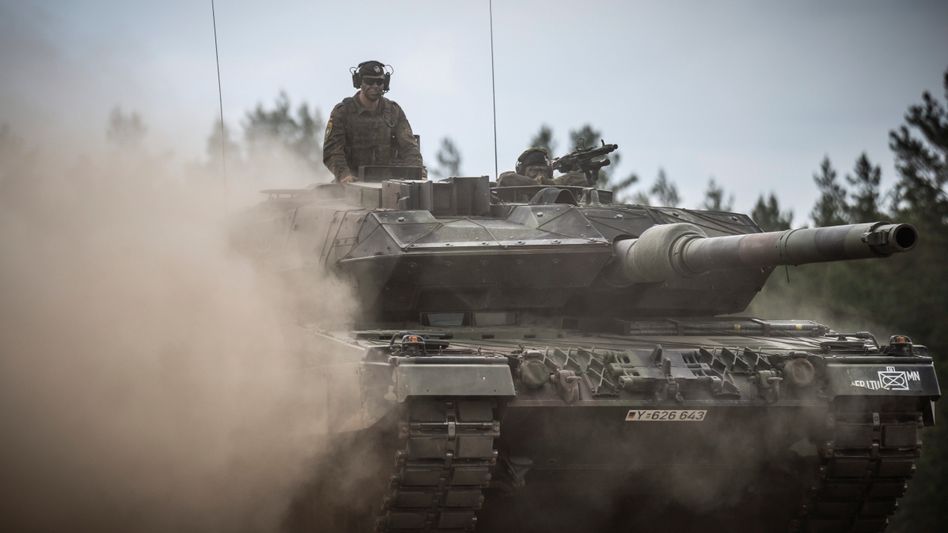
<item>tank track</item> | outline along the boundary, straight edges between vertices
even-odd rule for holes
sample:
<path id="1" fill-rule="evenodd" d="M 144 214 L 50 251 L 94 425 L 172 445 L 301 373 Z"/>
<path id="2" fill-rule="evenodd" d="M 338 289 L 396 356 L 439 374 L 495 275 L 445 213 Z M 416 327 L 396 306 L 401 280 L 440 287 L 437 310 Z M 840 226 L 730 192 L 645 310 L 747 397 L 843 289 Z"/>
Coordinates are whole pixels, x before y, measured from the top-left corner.
<path id="1" fill-rule="evenodd" d="M 885 531 L 889 516 L 896 510 L 898 498 L 902 496 L 913 473 L 920 448 L 918 429 L 921 425 L 921 413 L 903 414 L 871 412 L 837 412 L 830 418 L 831 438 L 820 447 L 821 460 L 816 480 L 811 486 L 797 516 L 790 526 L 790 533 L 847 532 L 869 533 Z"/>
<path id="2" fill-rule="evenodd" d="M 484 501 L 483 490 L 489 487 L 493 468 L 498 460 L 493 441 L 500 435 L 500 424 L 495 415 L 496 402 L 491 399 L 410 399 L 401 408 L 399 424 L 399 441 L 403 446 L 395 455 L 395 469 L 376 524 L 376 531 L 386 533 L 456 533 L 474 531 L 476 516 Z"/>

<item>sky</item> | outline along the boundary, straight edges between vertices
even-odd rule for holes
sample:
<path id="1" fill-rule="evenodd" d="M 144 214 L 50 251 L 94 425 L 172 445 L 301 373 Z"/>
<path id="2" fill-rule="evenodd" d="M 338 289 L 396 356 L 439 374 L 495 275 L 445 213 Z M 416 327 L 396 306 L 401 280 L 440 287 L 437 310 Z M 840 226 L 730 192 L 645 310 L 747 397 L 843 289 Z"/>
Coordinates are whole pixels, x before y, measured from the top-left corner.
<path id="1" fill-rule="evenodd" d="M 907 0 L 664 2 L 508 0 L 493 2 L 493 42 L 498 170 L 508 170 L 542 124 L 552 126 L 561 154 L 566 148 L 569 131 L 587 123 L 602 131 L 605 142 L 618 143 L 623 158 L 615 172 L 622 177 L 634 171 L 649 186 L 661 167 L 678 187 L 686 208 L 700 204 L 710 176 L 735 196 L 734 209 L 749 212 L 760 193 L 776 192 L 782 206 L 794 210 L 794 225 L 804 225 L 818 193 L 811 178 L 826 154 L 844 176 L 862 151 L 882 167 L 884 189 L 896 179 L 886 137 L 925 90 L 942 97 L 941 79 L 948 65 L 948 2 Z M 464 175 L 494 175 L 490 10 L 488 0 L 423 0 L 340 2 L 293 1 L 263 2 L 218 0 L 216 6 L 223 108 L 226 124 L 237 129 L 247 111 L 259 103 L 270 104 L 283 89 L 294 103 L 306 101 L 327 116 L 334 104 L 353 93 L 348 68 L 370 58 L 395 67 L 390 97 L 405 109 L 430 167 L 442 138 L 451 137 L 460 149 Z M 184 161 L 205 158 L 206 140 L 220 111 L 210 1 L 125 2 L 101 0 L 51 2 L 0 0 L 0 122 L 30 142 L 103 143 L 107 115 L 114 106 L 140 113 L 149 129 L 147 143 Z"/>

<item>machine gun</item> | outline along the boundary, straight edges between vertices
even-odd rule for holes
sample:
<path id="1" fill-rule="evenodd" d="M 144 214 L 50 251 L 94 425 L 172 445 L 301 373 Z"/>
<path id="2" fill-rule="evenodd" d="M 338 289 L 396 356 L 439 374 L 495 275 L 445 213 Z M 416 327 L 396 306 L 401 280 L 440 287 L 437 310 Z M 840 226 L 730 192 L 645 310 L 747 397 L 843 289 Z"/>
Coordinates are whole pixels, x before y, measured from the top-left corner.
<path id="1" fill-rule="evenodd" d="M 599 172 L 602 167 L 607 166 L 612 162 L 605 156 L 614 151 L 618 148 L 617 144 L 607 144 L 601 140 L 601 147 L 582 148 L 554 159 L 551 166 L 554 170 L 558 170 L 563 173 L 577 171 L 583 171 L 589 186 L 595 186 L 598 180 Z"/>

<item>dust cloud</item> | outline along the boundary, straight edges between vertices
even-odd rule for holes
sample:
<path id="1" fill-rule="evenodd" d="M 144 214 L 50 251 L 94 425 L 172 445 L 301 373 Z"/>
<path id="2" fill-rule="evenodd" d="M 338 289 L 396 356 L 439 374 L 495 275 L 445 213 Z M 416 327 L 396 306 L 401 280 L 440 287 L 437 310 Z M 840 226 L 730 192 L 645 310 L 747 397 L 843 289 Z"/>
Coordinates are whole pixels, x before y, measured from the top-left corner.
<path id="1" fill-rule="evenodd" d="M 313 459 L 326 442 L 327 396 L 312 392 L 312 373 L 302 372 L 294 310 L 299 296 L 254 266 L 252 260 L 231 248 L 228 221 L 235 211 L 235 199 L 248 196 L 238 187 L 223 188 L 219 174 L 133 149 L 75 157 L 57 149 L 39 149 L 5 131 L 0 143 L 0 428 L 0 529 L 8 531 L 278 531 L 295 492 L 314 475 Z M 309 286 L 336 321 L 344 322 L 353 308 L 345 291 L 317 276 Z"/>
<path id="2" fill-rule="evenodd" d="M 874 319 L 870 310 L 872 305 L 861 307 L 850 306 L 837 309 L 825 303 L 819 303 L 819 298 L 812 288 L 796 285 L 793 280 L 793 270 L 790 270 L 790 283 L 781 278 L 787 275 L 781 268 L 772 273 L 770 279 L 764 288 L 751 303 L 742 315 L 759 317 L 765 319 L 790 319 L 811 320 L 830 327 L 834 331 L 843 333 L 870 332 L 880 344 L 886 344 L 890 336 L 900 333 Z M 822 268 L 819 264 L 814 268 Z"/>

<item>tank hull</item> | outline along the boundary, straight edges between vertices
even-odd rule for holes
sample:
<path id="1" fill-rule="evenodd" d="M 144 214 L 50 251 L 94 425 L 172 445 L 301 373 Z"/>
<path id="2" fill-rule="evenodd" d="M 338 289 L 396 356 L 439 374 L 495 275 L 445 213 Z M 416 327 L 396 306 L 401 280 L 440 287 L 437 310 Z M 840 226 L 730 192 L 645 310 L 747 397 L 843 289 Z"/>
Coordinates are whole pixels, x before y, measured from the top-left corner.
<path id="1" fill-rule="evenodd" d="M 360 357 L 361 426 L 338 436 L 319 473 L 320 485 L 302 498 L 296 516 L 334 516 L 333 531 L 647 531 L 664 530 L 687 531 L 881 531 L 913 472 L 928 407 L 940 393 L 928 356 L 885 354 L 866 339 L 829 334 L 824 327 L 807 322 L 771 322 L 768 335 L 734 335 L 734 326 L 743 320 L 693 320 L 694 331 L 684 335 L 624 335 L 541 328 L 414 328 L 413 333 L 428 339 L 430 349 L 421 353 L 381 339 L 403 338 L 404 331 L 378 330 L 318 335 L 337 339 L 349 358 Z M 640 331 L 657 327 L 653 322 L 629 326 Z M 764 380 L 778 369 L 784 380 Z M 715 372 L 730 386 L 717 385 Z"/>

